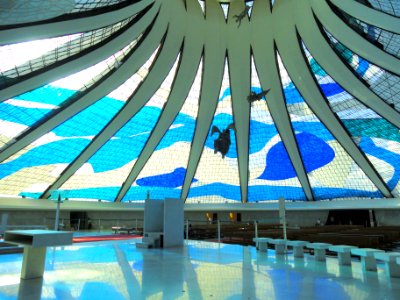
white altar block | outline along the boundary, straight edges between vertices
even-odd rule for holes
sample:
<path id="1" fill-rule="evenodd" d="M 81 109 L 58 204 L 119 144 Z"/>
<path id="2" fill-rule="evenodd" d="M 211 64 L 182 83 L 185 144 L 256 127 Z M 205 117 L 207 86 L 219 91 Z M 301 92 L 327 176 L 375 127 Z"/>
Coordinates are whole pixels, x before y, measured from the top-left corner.
<path id="1" fill-rule="evenodd" d="M 184 236 L 184 201 L 178 198 L 154 199 L 149 198 L 145 200 L 144 221 L 144 236 L 141 243 L 136 243 L 137 247 L 141 248 L 176 247 L 183 246 Z"/>
<path id="2" fill-rule="evenodd" d="M 46 247 L 70 245 L 72 244 L 72 232 L 65 232 L 49 230 L 15 230 L 11 231 L 6 231 L 4 237 L 4 241 L 8 243 L 23 246 L 24 248 L 23 260 L 21 274 L 21 279 L 30 279 L 42 277 L 44 272 L 46 252 Z"/>
<path id="3" fill-rule="evenodd" d="M 184 240 L 184 201 L 181 199 L 166 198 L 164 202 L 164 242 L 164 247 L 176 247 L 183 246 Z"/>

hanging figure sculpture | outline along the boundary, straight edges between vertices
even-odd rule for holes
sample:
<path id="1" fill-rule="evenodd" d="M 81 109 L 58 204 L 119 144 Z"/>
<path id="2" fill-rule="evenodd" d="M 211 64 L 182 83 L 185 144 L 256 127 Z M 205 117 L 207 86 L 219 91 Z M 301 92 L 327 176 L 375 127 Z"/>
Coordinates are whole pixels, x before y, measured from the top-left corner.
<path id="1" fill-rule="evenodd" d="M 247 98 L 248 102 L 251 104 L 253 102 L 258 101 L 263 99 L 269 91 L 270 89 L 266 90 L 262 90 L 261 92 L 257 93 L 253 91 L 252 90 L 250 94 Z"/>
<path id="2" fill-rule="evenodd" d="M 230 134 L 230 129 L 235 130 L 235 126 L 232 122 L 226 129 L 221 132 L 219 128 L 215 126 L 213 126 L 211 132 L 211 137 L 215 132 L 219 133 L 219 134 L 218 138 L 214 140 L 214 153 L 215 155 L 218 151 L 222 154 L 222 158 L 224 158 L 228 151 L 231 143 Z"/>
<path id="3" fill-rule="evenodd" d="M 243 11 L 238 15 L 235 15 L 232 17 L 236 18 L 235 22 L 238 23 L 238 29 L 241 24 L 241 21 L 247 16 L 249 11 L 251 7 L 251 6 L 246 5 Z"/>

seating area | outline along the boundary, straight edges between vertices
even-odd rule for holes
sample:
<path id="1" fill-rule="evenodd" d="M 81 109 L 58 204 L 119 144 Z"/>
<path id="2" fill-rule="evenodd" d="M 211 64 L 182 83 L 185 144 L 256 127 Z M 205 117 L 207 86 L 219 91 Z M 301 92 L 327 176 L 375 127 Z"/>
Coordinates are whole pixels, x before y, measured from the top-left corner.
<path id="1" fill-rule="evenodd" d="M 376 271 L 377 269 L 376 262 L 374 254 L 380 252 L 384 252 L 383 250 L 368 248 L 356 248 L 351 250 L 351 254 L 360 257 L 361 262 L 363 270 L 370 271 Z"/>
<path id="2" fill-rule="evenodd" d="M 297 258 L 303 258 L 304 256 L 304 247 L 309 243 L 306 241 L 301 241 L 291 240 L 287 240 L 285 244 L 293 249 L 293 256 Z"/>
<path id="3" fill-rule="evenodd" d="M 400 258 L 400 252 L 390 252 L 392 253 L 384 252 L 378 252 L 374 254 L 375 259 L 378 260 L 383 261 L 385 265 L 385 267 L 387 271 L 390 275 L 392 277 L 400 277 L 400 265 L 398 264 L 397 263 L 397 259 Z"/>
<path id="4" fill-rule="evenodd" d="M 114 234 L 119 234 L 123 233 L 130 234 L 136 234 L 141 235 L 143 232 L 144 231 L 139 228 L 132 227 L 130 228 L 126 227 L 114 226 L 111 228 L 114 232 Z"/>
<path id="5" fill-rule="evenodd" d="M 305 246 L 308 248 L 313 250 L 314 254 L 315 260 L 320 261 L 325 261 L 326 257 L 326 251 L 331 245 L 332 244 L 324 243 L 309 243 Z"/>
<path id="6" fill-rule="evenodd" d="M 276 255 L 280 255 L 285 254 L 286 244 L 286 240 L 282 239 L 262 238 L 255 238 L 252 240 L 256 243 L 258 251 L 259 250 L 267 250 L 268 246 L 268 244 L 273 245 Z"/>
<path id="7" fill-rule="evenodd" d="M 302 240 L 314 243 L 326 243 L 334 245 L 345 245 L 354 246 L 362 248 L 372 248 L 385 249 L 390 248 L 391 243 L 395 242 L 400 240 L 400 227 L 395 226 L 366 227 L 359 225 L 325 225 L 327 226 L 303 227 L 288 226 L 287 231 L 287 240 Z M 244 245 L 254 245 L 253 237 L 256 236 L 254 223 L 220 223 L 221 242 Z M 217 224 L 200 224 L 192 223 L 191 230 L 189 234 L 190 239 L 200 240 L 215 239 L 218 233 Z M 258 236 L 265 236 L 276 239 L 283 239 L 283 232 L 280 224 L 257 224 Z"/>
<path id="8" fill-rule="evenodd" d="M 337 253 L 339 265 L 351 265 L 351 250 L 357 248 L 357 247 L 345 245 L 333 245 L 328 248 L 330 252 L 331 251 Z"/>
<path id="9" fill-rule="evenodd" d="M 312 253 L 315 261 L 325 262 L 327 252 L 336 256 L 339 265 L 352 265 L 352 256 L 361 258 L 360 259 L 363 272 L 370 271 L 377 271 L 377 260 L 384 264 L 387 274 L 391 277 L 400 277 L 400 252 L 386 252 L 382 250 L 369 248 L 360 248 L 348 245 L 334 245 L 326 243 L 311 243 L 304 241 L 277 239 L 266 237 L 257 237 L 252 239 L 257 246 L 257 251 L 268 251 L 270 248 L 275 250 L 275 255 L 293 254 L 294 257 L 300 259 L 304 258 L 304 248 L 310 250 L 310 258 Z M 294 251 L 287 251 L 287 247 L 291 247 Z"/>

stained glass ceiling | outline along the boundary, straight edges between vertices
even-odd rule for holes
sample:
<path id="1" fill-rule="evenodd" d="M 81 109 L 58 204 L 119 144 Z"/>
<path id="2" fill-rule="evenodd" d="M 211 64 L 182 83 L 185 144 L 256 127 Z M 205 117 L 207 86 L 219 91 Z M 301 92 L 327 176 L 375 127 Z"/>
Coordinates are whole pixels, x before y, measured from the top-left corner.
<path id="1" fill-rule="evenodd" d="M 179 197 L 188 203 L 225 203 L 274 201 L 280 197 L 295 201 L 316 201 L 330 199 L 400 197 L 400 2 L 393 0 L 275 0 L 236 1 L 196 0 L 148 0 L 136 1 L 100 0 L 60 1 L 43 15 L 25 6 L 48 5 L 47 1 L 17 1 L 2 1 L 0 15 L 0 196 L 8 197 L 48 198 L 60 191 L 71 200 L 103 200 L 112 202 L 143 201 L 149 191 L 154 198 Z"/>

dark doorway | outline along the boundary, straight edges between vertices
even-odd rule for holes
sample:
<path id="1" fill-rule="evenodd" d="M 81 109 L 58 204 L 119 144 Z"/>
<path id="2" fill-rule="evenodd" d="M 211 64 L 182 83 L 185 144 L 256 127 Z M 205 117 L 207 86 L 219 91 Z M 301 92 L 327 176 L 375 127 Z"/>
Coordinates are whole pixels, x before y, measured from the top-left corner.
<path id="1" fill-rule="evenodd" d="M 212 216 L 212 223 L 217 223 L 218 219 L 218 214 L 217 213 L 213 213 Z"/>
<path id="2" fill-rule="evenodd" d="M 87 212 L 83 211 L 84 212 L 78 211 L 71 211 L 70 214 L 70 222 L 71 230 L 83 230 L 88 229 L 88 221 Z"/>
<path id="3" fill-rule="evenodd" d="M 241 222 L 242 221 L 241 214 L 242 213 L 237 213 L 237 222 Z"/>
<path id="4" fill-rule="evenodd" d="M 215 223 L 216 224 L 218 220 L 218 213 L 211 212 L 207 212 L 209 213 L 206 213 L 206 217 L 208 221 L 208 222 L 213 223 Z"/>
<path id="5" fill-rule="evenodd" d="M 241 222 L 241 213 L 234 212 L 230 212 L 229 214 L 229 218 L 231 222 Z"/>
<path id="6" fill-rule="evenodd" d="M 367 227 L 371 227 L 371 222 L 376 225 L 375 215 L 373 210 L 359 210 L 330 210 L 326 223 L 326 225 L 361 225 Z"/>

